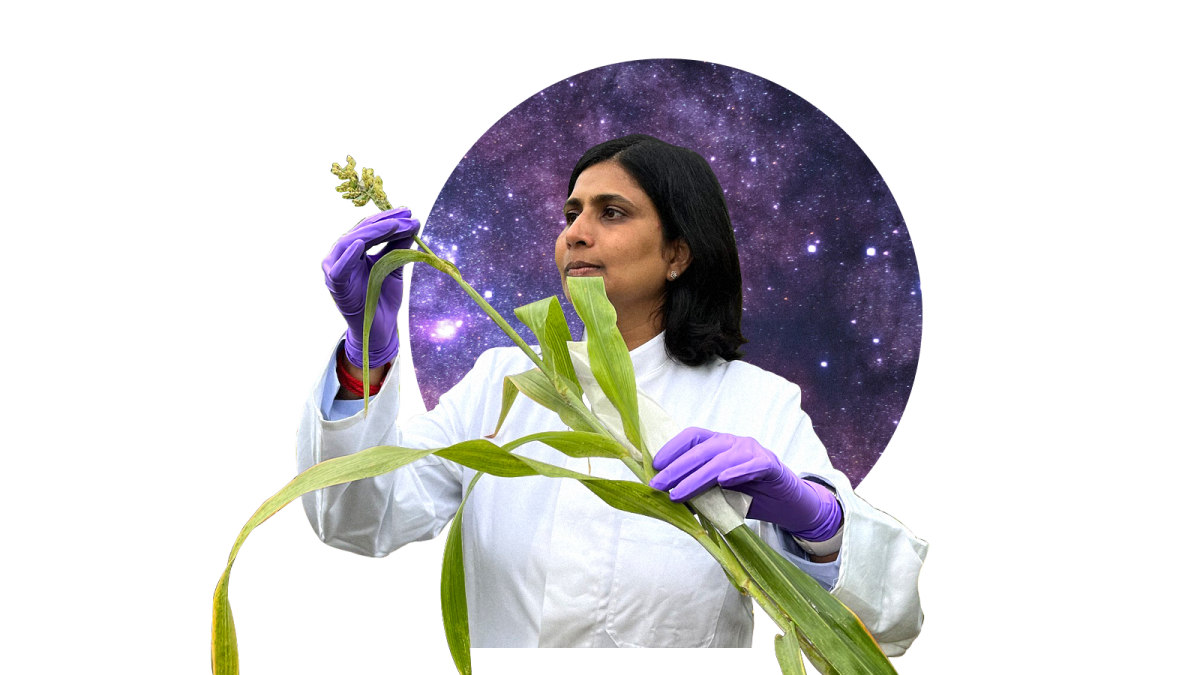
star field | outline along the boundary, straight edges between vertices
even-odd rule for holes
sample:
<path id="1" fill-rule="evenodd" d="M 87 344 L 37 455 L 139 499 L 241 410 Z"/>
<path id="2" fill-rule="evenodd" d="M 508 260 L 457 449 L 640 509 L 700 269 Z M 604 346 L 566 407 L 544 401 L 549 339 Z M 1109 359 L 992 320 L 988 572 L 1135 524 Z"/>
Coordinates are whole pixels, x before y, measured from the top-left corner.
<path id="1" fill-rule="evenodd" d="M 533 344 L 533 336 L 512 315 L 516 307 L 557 293 L 578 339 L 582 326 L 563 298 L 553 255 L 554 240 L 566 224 L 561 213 L 571 169 L 588 147 L 629 133 L 645 133 L 698 152 L 708 160 L 723 187 L 735 230 L 743 276 L 745 360 L 799 384 L 806 409 L 834 464 L 857 485 L 882 453 L 904 411 L 916 370 L 921 334 L 921 291 L 914 252 L 902 216 L 885 183 L 861 149 L 830 119 L 792 92 L 752 74 L 716 64 L 676 59 L 655 59 L 614 64 L 575 75 L 531 96 L 491 127 L 467 153 L 446 182 L 429 216 L 423 238 L 433 249 L 459 266 L 466 279 Z M 414 272 L 411 317 L 413 357 L 426 406 L 432 408 L 439 395 L 463 377 L 484 349 L 512 344 L 452 281 L 429 268 L 419 265 Z"/>

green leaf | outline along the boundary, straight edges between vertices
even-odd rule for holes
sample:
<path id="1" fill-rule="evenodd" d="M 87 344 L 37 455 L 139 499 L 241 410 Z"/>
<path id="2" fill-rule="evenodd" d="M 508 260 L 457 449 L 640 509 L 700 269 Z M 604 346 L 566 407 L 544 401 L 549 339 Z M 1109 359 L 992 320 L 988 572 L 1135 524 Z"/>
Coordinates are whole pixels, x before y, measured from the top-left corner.
<path id="1" fill-rule="evenodd" d="M 239 672 L 236 637 L 228 593 L 231 568 L 242 545 L 253 530 L 293 500 L 310 491 L 359 479 L 381 475 L 432 453 L 432 450 L 417 450 L 380 445 L 351 455 L 321 462 L 297 476 L 281 490 L 262 504 L 242 529 L 234 543 L 227 564 L 214 593 L 214 605 L 211 662 L 214 675 L 235 675 Z M 460 445 L 472 445 L 487 441 L 469 441 Z"/>
<path id="2" fill-rule="evenodd" d="M 239 663 L 236 634 L 231 608 L 228 598 L 229 570 L 228 566 L 220 578 L 214 594 L 214 605 L 212 630 L 211 667 L 213 675 L 237 675 L 239 671 Z"/>
<path id="3" fill-rule="evenodd" d="M 462 501 L 450 525 L 443 561 L 441 583 L 441 599 L 444 627 L 448 644 L 454 661 L 460 675 L 471 675 L 470 639 L 468 613 L 465 586 L 465 576 L 462 543 L 461 523 L 466 502 L 479 479 L 485 474 L 477 473 L 467 487 Z"/>
<path id="4" fill-rule="evenodd" d="M 621 510 L 662 520 L 694 536 L 704 536 L 703 530 L 686 506 L 672 501 L 666 492 L 652 488 L 639 482 L 599 478 L 554 465 L 511 453 L 510 446 L 515 447 L 516 442 L 502 448 L 481 440 L 491 448 L 481 446 L 461 447 L 465 444 L 435 452 L 440 456 L 453 461 L 468 460 L 463 464 L 478 471 L 505 477 L 540 475 L 550 477 L 575 479 L 607 503 Z M 514 462 L 519 462 L 528 468 L 524 471 L 520 470 Z M 525 437 L 522 441 L 531 443 L 536 435 Z"/>
<path id="5" fill-rule="evenodd" d="M 801 649 L 794 624 L 788 627 L 784 635 L 776 635 L 774 642 L 775 652 L 781 668 L 781 675 L 805 675 L 805 669 L 801 655 Z"/>
<path id="6" fill-rule="evenodd" d="M 703 530 L 692 513 L 685 505 L 671 501 L 665 492 L 657 490 L 639 482 L 592 478 L 583 481 L 583 485 L 611 506 L 627 512 L 653 517 L 669 523 L 695 537 L 704 536 Z"/>
<path id="7" fill-rule="evenodd" d="M 894 675 L 895 671 L 869 632 L 854 613 L 807 575 L 770 548 L 743 523 L 725 535 L 728 545 L 753 579 L 796 625 L 799 644 L 814 665 L 825 675 Z"/>
<path id="8" fill-rule="evenodd" d="M 551 296 L 533 303 L 519 307 L 515 311 L 516 317 L 533 331 L 541 347 L 543 360 L 551 375 L 558 375 L 564 383 L 578 396 L 582 394 L 582 389 L 579 383 L 566 343 L 573 339 L 557 296 Z"/>
<path id="9" fill-rule="evenodd" d="M 387 473 L 433 453 L 484 473 L 507 477 L 536 475 L 576 479 L 607 503 L 619 509 L 663 520 L 695 536 L 703 536 L 703 530 L 684 505 L 672 502 L 665 493 L 638 482 L 602 479 L 516 455 L 487 440 L 476 439 L 438 450 L 420 450 L 389 446 L 379 446 L 319 463 L 297 476 L 281 490 L 262 504 L 239 533 L 214 593 L 211 663 L 214 675 L 236 675 L 238 671 L 238 655 L 235 629 L 228 597 L 231 569 L 244 542 L 252 531 L 293 500 L 310 491 Z M 456 638 L 447 633 L 452 652 L 458 648 Z M 593 439 L 561 444 L 576 447 Z M 461 671 L 462 664 L 456 659 Z"/>
<path id="10" fill-rule="evenodd" d="M 436 451 L 437 455 L 476 471 L 488 473 L 500 477 L 520 477 L 536 475 L 538 471 L 529 466 L 526 458 L 514 455 L 489 441 L 486 446 L 454 447 Z"/>
<path id="11" fill-rule="evenodd" d="M 422 251 L 406 249 L 389 251 L 373 264 L 369 275 L 366 302 L 364 313 L 363 344 L 364 394 L 364 409 L 369 405 L 369 390 L 370 386 L 369 371 L 369 341 L 370 331 L 378 304 L 378 300 L 382 285 L 387 276 L 400 267 L 411 262 L 422 262 L 454 277 L 458 270 L 451 274 L 452 266 L 433 255 Z"/>
<path id="12" fill-rule="evenodd" d="M 616 325 L 616 312 L 605 294 L 603 278 L 597 277 L 568 277 L 567 281 L 572 303 L 586 327 L 588 357 L 592 373 L 605 395 L 621 415 L 625 436 L 642 454 L 643 465 L 648 476 L 652 475 L 651 460 L 642 440 L 638 410 L 636 385 L 632 363 L 627 346 Z"/>
<path id="13" fill-rule="evenodd" d="M 557 390 L 543 371 L 535 369 L 507 377 L 518 389 L 532 400 L 558 414 L 563 423 L 573 429 L 580 431 L 596 431 L 581 411 L 584 407 L 582 399 L 569 392 L 565 394 Z"/>
<path id="14" fill-rule="evenodd" d="M 530 442 L 541 442 L 573 458 L 604 457 L 618 459 L 629 458 L 629 450 L 609 436 L 584 431 L 555 431 L 532 434 L 505 444 L 504 449 L 510 452 L 520 446 Z"/>
<path id="15" fill-rule="evenodd" d="M 703 529 L 685 505 L 671 501 L 666 492 L 652 488 L 639 482 L 598 478 L 528 458 L 522 457 L 523 461 L 542 475 L 551 477 L 574 478 L 611 506 L 627 512 L 648 516 L 662 520 L 694 536 L 704 536 Z"/>
<path id="16" fill-rule="evenodd" d="M 493 439 L 497 435 L 503 424 L 519 391 L 516 385 L 512 382 L 510 377 L 506 376 L 503 382 L 502 405 L 498 421 L 495 429 L 492 433 L 485 438 Z"/>

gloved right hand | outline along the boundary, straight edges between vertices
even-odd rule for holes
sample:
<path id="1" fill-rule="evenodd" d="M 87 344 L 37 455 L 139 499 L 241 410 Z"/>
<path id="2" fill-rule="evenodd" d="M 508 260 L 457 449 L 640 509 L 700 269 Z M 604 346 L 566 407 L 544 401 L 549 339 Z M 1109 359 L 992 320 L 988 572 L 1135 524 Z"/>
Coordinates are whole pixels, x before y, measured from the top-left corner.
<path id="1" fill-rule="evenodd" d="M 403 208 L 378 213 L 365 219 L 339 238 L 322 262 L 326 285 L 348 326 L 345 336 L 345 356 L 353 364 L 361 369 L 363 361 L 363 327 L 368 281 L 371 268 L 384 254 L 394 250 L 409 248 L 420 226 L 419 220 L 412 218 L 410 209 Z M 384 280 L 370 334 L 370 362 L 372 367 L 381 366 L 395 358 L 399 350 L 397 319 L 403 295 L 402 268 L 398 268 Z M 383 242 L 389 242 L 382 252 L 374 255 L 364 255 L 365 251 Z"/>

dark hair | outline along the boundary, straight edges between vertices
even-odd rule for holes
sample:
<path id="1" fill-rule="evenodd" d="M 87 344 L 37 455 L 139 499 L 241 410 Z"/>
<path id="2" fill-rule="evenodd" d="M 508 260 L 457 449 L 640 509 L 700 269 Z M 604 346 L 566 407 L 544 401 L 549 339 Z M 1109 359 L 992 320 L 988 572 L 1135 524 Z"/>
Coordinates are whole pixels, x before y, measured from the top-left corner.
<path id="1" fill-rule="evenodd" d="M 611 160 L 623 168 L 649 197 L 656 209 L 662 224 L 665 243 L 683 239 L 691 250 L 692 262 L 679 278 L 668 283 L 661 311 L 667 353 L 674 360 L 690 366 L 705 365 L 715 356 L 728 360 L 741 359 L 743 355 L 737 348 L 748 341 L 741 335 L 742 283 L 739 260 L 730 217 L 721 186 L 708 163 L 694 151 L 670 144 L 648 135 L 634 134 L 605 142 L 588 149 L 576 165 L 570 177 L 567 195 L 572 194 L 577 179 L 584 170 L 600 162 Z"/>

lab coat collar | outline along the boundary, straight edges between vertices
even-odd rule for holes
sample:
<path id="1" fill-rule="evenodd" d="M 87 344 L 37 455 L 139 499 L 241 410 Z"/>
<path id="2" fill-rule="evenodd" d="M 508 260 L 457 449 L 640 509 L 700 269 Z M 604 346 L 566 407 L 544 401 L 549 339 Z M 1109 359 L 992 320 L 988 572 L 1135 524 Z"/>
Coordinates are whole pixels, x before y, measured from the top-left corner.
<path id="1" fill-rule="evenodd" d="M 666 363 L 669 358 L 665 348 L 665 331 L 662 331 L 650 340 L 629 352 L 634 369 L 635 377 L 645 376 L 656 370 Z M 582 340 L 579 344 L 585 344 L 587 339 L 586 329 L 585 327 Z"/>

